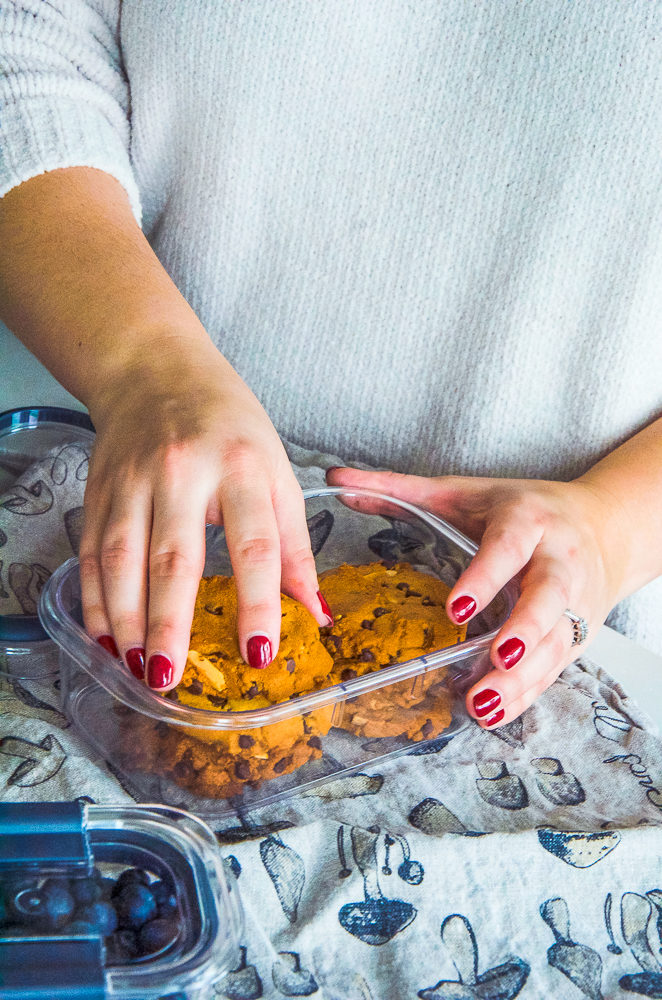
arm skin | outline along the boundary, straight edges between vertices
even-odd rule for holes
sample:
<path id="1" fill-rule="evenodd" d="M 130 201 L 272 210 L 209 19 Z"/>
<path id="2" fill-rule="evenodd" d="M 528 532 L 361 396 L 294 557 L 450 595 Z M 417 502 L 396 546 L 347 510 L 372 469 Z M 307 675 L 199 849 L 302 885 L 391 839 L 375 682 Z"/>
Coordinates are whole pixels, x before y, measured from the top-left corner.
<path id="1" fill-rule="evenodd" d="M 479 543 L 479 551 L 450 592 L 446 610 L 454 621 L 466 622 L 486 605 L 509 579 L 518 577 L 521 596 L 490 647 L 491 669 L 467 692 L 467 711 L 486 729 L 506 724 L 521 714 L 576 656 L 579 649 L 571 647 L 572 625 L 562 611 L 568 608 L 588 620 L 589 641 L 614 605 L 662 573 L 662 420 L 658 418 L 571 483 L 461 477 L 426 478 L 386 472 L 371 473 L 350 469 L 331 469 L 326 477 L 332 485 L 361 486 L 399 497 L 428 509 L 453 523 Z"/>
<path id="2" fill-rule="evenodd" d="M 301 494 L 279 438 L 256 398 L 212 343 L 201 324 L 156 257 L 135 220 L 123 188 L 108 174 L 88 168 L 69 168 L 38 176 L 13 189 L 0 202 L 0 316 L 22 341 L 89 410 L 97 431 L 85 498 L 85 523 L 80 553 L 84 619 L 89 633 L 112 650 L 114 642 L 137 677 L 146 672 L 151 687 L 164 691 L 179 681 L 186 659 L 193 605 L 204 561 L 204 522 L 224 523 L 238 588 L 240 650 L 252 666 L 265 666 L 277 651 L 280 634 L 280 587 L 306 605 L 321 625 L 330 621 L 321 604 Z"/>

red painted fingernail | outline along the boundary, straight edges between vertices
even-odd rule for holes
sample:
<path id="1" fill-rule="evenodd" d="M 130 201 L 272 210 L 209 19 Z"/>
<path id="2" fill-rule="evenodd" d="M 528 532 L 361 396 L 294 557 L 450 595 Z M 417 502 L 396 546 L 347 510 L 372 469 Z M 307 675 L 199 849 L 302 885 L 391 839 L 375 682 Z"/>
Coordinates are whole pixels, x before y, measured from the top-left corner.
<path id="1" fill-rule="evenodd" d="M 159 653 L 155 653 L 150 656 L 147 668 L 147 674 L 148 684 L 150 688 L 157 690 L 167 687 L 172 681 L 174 670 L 172 662 L 166 655 Z"/>
<path id="2" fill-rule="evenodd" d="M 497 708 L 501 701 L 501 697 L 499 693 L 491 689 L 485 689 L 474 696 L 473 703 L 474 710 L 479 718 L 482 718 Z"/>
<path id="3" fill-rule="evenodd" d="M 497 651 L 503 663 L 504 669 L 511 669 L 522 657 L 525 651 L 525 645 L 523 641 L 516 637 L 512 637 L 505 641 L 499 646 Z"/>
<path id="4" fill-rule="evenodd" d="M 114 639 L 111 635 L 102 635 L 95 640 L 108 652 L 115 658 L 119 658 L 119 652 Z"/>
<path id="5" fill-rule="evenodd" d="M 328 625 L 334 625 L 334 619 L 328 604 L 321 591 L 318 591 L 317 594 L 323 613 L 327 616 L 328 620 Z"/>
<path id="6" fill-rule="evenodd" d="M 496 724 L 501 721 L 504 717 L 505 713 L 503 709 L 498 711 L 488 718 L 484 720 L 482 724 L 485 726 L 492 726 Z"/>
<path id="7" fill-rule="evenodd" d="M 125 660 L 133 675 L 139 680 L 144 679 L 145 671 L 145 649 L 140 647 L 135 647 L 128 650 L 125 654 Z"/>
<path id="8" fill-rule="evenodd" d="M 456 621 L 461 624 L 465 622 L 474 612 L 477 606 L 474 599 L 467 595 L 463 595 L 455 599 L 450 605 L 450 609 Z"/>
<path id="9" fill-rule="evenodd" d="M 261 669 L 267 666 L 272 660 L 271 644 L 269 638 L 261 633 L 250 637 L 247 642 L 247 654 L 249 665 L 254 668 Z"/>

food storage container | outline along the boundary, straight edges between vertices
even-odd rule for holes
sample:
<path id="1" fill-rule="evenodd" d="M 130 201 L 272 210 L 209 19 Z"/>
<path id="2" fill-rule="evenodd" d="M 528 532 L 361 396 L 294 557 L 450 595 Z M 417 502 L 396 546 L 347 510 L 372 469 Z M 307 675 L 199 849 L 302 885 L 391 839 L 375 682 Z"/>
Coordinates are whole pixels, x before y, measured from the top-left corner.
<path id="1" fill-rule="evenodd" d="M 322 689 L 304 692 L 283 702 L 249 710 L 213 711 L 186 705 L 154 693 L 87 636 L 81 624 L 78 564 L 73 560 L 56 571 L 43 589 L 39 612 L 45 628 L 61 648 L 61 689 L 65 712 L 77 728 L 120 772 L 137 799 L 177 804 L 204 816 L 220 817 L 263 804 L 418 748 L 432 740 L 446 741 L 470 723 L 463 694 L 486 669 L 491 640 L 512 609 L 516 592 L 512 584 L 503 589 L 486 609 L 471 621 L 464 641 L 373 672 L 347 678 Z M 477 546 L 448 523 L 405 502 L 364 490 L 321 488 L 304 492 L 309 531 L 319 574 L 344 564 L 373 564 L 391 574 L 397 564 L 407 563 L 451 586 L 473 557 Z M 205 574 L 232 572 L 221 529 L 209 530 Z"/>
<path id="2" fill-rule="evenodd" d="M 5 527 L 10 518 L 30 518 L 30 528 L 37 531 L 40 512 L 44 513 L 49 502 L 50 487 L 39 478 L 27 488 L 17 490 L 15 496 L 6 496 L 19 476 L 54 449 L 82 442 L 91 443 L 94 439 L 94 429 L 89 417 L 83 412 L 57 407 L 34 407 L 10 410 L 0 414 L 0 496 L 5 495 L 0 507 Z M 35 679 L 51 675 L 58 670 L 57 647 L 44 631 L 35 610 L 2 615 L 0 606 L 0 674 L 19 679 Z M 34 596 L 42 586 L 47 573 L 41 563 L 7 560 L 6 553 L 7 534 L 0 523 L 0 596 L 7 597 L 12 566 L 28 597 L 27 604 L 32 605 Z"/>
<path id="3" fill-rule="evenodd" d="M 208 1000 L 212 985 L 237 963 L 243 917 L 235 883 L 230 886 L 213 834 L 203 822 L 182 811 L 156 806 L 103 806 L 79 802 L 0 803 L 0 996 L 5 1000 L 102 1000 L 106 998 Z"/>

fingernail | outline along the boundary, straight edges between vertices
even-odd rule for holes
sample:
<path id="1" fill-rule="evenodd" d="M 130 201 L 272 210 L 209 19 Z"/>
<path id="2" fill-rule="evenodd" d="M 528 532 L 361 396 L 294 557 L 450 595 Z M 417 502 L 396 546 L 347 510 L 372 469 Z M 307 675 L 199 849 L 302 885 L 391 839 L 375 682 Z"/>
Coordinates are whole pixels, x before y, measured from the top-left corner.
<path id="1" fill-rule="evenodd" d="M 511 669 L 521 658 L 525 651 L 525 645 L 523 641 L 516 637 L 511 637 L 500 645 L 497 650 L 505 669 Z"/>
<path id="2" fill-rule="evenodd" d="M 474 710 L 479 718 L 483 718 L 499 706 L 501 702 L 501 697 L 499 693 L 491 689 L 485 689 L 474 696 L 473 703 Z"/>
<path id="3" fill-rule="evenodd" d="M 498 711 L 483 721 L 483 726 L 492 726 L 496 724 L 501 721 L 504 717 L 505 713 L 503 709 Z"/>
<path id="4" fill-rule="evenodd" d="M 321 591 L 318 591 L 317 594 L 323 613 L 327 616 L 328 620 L 327 625 L 334 625 L 334 620 L 330 609 L 328 604 Z"/>
<path id="5" fill-rule="evenodd" d="M 332 472 L 340 469 L 344 467 L 336 466 L 332 466 L 326 469 L 326 473 L 327 475 Z"/>
<path id="6" fill-rule="evenodd" d="M 139 680 L 144 679 L 145 669 L 145 649 L 140 647 L 135 647 L 128 650 L 125 654 L 125 660 L 132 674 Z"/>
<path id="7" fill-rule="evenodd" d="M 450 605 L 450 609 L 456 621 L 461 624 L 464 623 L 473 614 L 477 607 L 476 602 L 473 598 L 467 595 L 462 595 L 454 600 Z"/>
<path id="8" fill-rule="evenodd" d="M 102 635 L 95 640 L 108 652 L 115 658 L 119 658 L 119 652 L 114 639 L 111 635 Z"/>
<path id="9" fill-rule="evenodd" d="M 256 669 L 261 669 L 267 666 L 272 660 L 271 644 L 269 638 L 262 634 L 257 634 L 250 637 L 247 642 L 247 654 L 249 665 Z"/>
<path id="10" fill-rule="evenodd" d="M 147 673 L 148 684 L 150 688 L 157 690 L 167 687 L 172 681 L 174 670 L 173 664 L 167 655 L 159 653 L 153 653 L 148 660 Z"/>

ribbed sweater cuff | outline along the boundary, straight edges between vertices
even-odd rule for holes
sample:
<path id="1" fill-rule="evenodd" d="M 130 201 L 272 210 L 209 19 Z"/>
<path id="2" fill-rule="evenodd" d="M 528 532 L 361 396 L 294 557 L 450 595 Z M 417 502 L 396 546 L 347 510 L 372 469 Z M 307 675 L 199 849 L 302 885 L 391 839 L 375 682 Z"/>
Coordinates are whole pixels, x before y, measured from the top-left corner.
<path id="1" fill-rule="evenodd" d="M 33 177 L 58 168 L 85 166 L 105 171 L 117 179 L 126 191 L 136 220 L 141 224 L 141 208 L 139 192 L 135 181 L 126 147 L 116 129 L 100 111 L 93 106 L 63 97 L 51 98 L 39 96 L 22 99 L 20 103 L 3 105 L 0 109 L 0 197 L 21 183 Z"/>

